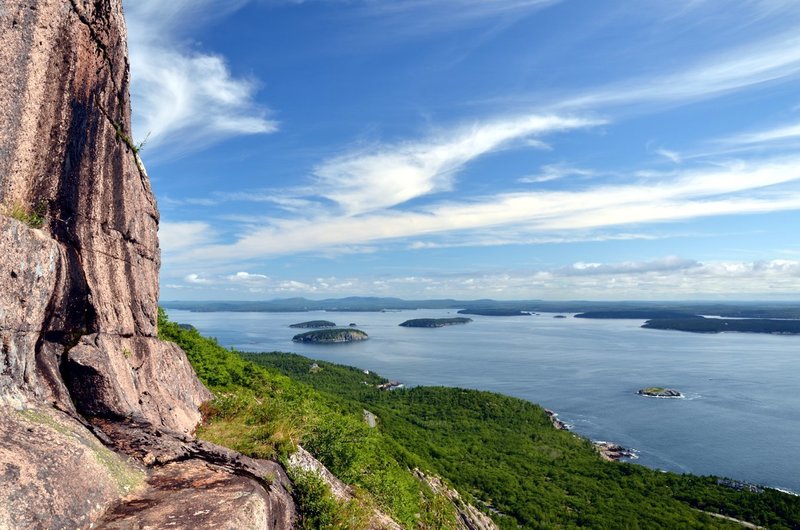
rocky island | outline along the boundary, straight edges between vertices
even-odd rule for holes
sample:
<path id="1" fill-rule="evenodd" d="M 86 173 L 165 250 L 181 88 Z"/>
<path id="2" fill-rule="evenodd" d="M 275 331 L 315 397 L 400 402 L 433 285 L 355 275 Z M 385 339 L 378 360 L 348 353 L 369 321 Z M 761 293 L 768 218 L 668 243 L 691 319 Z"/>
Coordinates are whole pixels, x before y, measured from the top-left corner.
<path id="1" fill-rule="evenodd" d="M 398 325 L 404 327 L 429 328 L 438 328 L 447 326 L 464 324 L 474 321 L 470 318 L 460 317 L 454 318 L 444 318 L 436 319 L 430 318 L 410 319 Z"/>
<path id="2" fill-rule="evenodd" d="M 355 329 L 326 329 L 322 330 L 312 331 L 296 335 L 292 338 L 293 342 L 303 343 L 322 344 L 345 343 L 367 340 L 369 336 L 365 332 Z"/>
<path id="3" fill-rule="evenodd" d="M 313 320 L 289 325 L 290 328 L 315 329 L 324 328 L 333 328 L 337 325 L 333 322 L 325 320 Z"/>
<path id="4" fill-rule="evenodd" d="M 667 388 L 659 387 L 646 387 L 648 388 L 643 388 L 637 391 L 637 394 L 648 397 L 669 398 L 680 398 L 684 397 L 682 393 L 676 390 Z"/>

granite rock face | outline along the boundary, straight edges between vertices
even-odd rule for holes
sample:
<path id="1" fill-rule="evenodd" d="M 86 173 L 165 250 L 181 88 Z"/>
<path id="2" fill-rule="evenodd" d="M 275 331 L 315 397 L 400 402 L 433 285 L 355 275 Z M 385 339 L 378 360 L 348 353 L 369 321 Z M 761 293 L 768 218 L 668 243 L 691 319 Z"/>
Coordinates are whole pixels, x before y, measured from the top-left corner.
<path id="1" fill-rule="evenodd" d="M 159 217 L 149 180 L 131 137 L 127 39 L 121 0 L 0 0 L 0 309 L 0 499 L 0 528 L 90 528 L 102 520 L 107 528 L 161 528 L 177 513 L 161 503 L 181 501 L 196 509 L 183 527 L 224 528 L 219 521 L 230 520 L 240 528 L 289 528 L 295 515 L 291 496 L 245 468 L 232 464 L 240 457 L 189 445 L 182 461 L 147 459 L 133 449 L 133 441 L 113 440 L 96 425 L 136 422 L 138 435 L 128 430 L 126 436 L 150 439 L 151 453 L 164 453 L 188 439 L 201 418 L 198 405 L 213 397 L 196 377 L 183 351 L 157 339 L 158 271 L 161 263 L 157 232 Z M 224 503 L 224 510 L 201 506 L 206 498 Z"/>
<path id="2" fill-rule="evenodd" d="M 3 383 L 4 393 L 17 393 L 39 399 L 45 394 L 65 409 L 73 407 L 63 388 L 69 390 L 80 413 L 123 417 L 134 414 L 174 430 L 191 431 L 200 418 L 196 407 L 210 396 L 193 375 L 181 351 L 156 340 L 159 256 L 157 233 L 158 214 L 148 179 L 131 139 L 126 34 L 121 4 L 118 0 L 15 0 L 4 3 L 0 15 L 0 128 L 0 201 L 6 214 L 11 210 L 34 212 L 44 220 L 36 235 L 19 235 L 9 243 L 19 254 L 37 259 L 34 271 L 47 271 L 46 277 L 0 276 L 0 285 L 19 292 L 36 293 L 37 312 L 23 310 L 14 321 L 3 322 L 5 334 L 20 329 L 39 331 L 37 336 L 19 336 L 16 357 L 33 355 L 43 370 L 28 370 L 25 378 Z M 164 386 L 151 379 L 154 373 L 172 384 Z M 60 381 L 49 381 L 57 369 L 61 374 Z M 15 305 L 3 303 L 5 311 L 14 311 Z M 35 283 L 50 281 L 48 290 Z M 13 261 L 1 267 L 16 267 Z"/>
<path id="3" fill-rule="evenodd" d="M 130 459 L 119 455 L 107 448 L 80 423 L 66 415 L 50 407 L 30 407 L 23 410 L 0 409 L 0 500 L 0 529 L 39 529 L 86 528 L 101 515 L 108 504 L 136 490 L 145 480 L 144 468 Z"/>

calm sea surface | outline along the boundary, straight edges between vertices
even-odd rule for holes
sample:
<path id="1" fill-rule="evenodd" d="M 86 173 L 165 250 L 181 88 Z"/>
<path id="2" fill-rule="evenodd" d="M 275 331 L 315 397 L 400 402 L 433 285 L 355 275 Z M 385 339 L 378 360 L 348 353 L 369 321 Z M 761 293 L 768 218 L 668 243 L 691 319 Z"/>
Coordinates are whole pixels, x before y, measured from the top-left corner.
<path id="1" fill-rule="evenodd" d="M 552 314 L 518 317 L 474 317 L 471 324 L 434 329 L 402 328 L 397 325 L 410 318 L 438 318 L 456 315 L 452 310 L 427 310 L 378 313 L 196 313 L 169 309 L 171 320 L 195 325 L 204 335 L 216 337 L 224 346 L 252 352 L 289 351 L 318 359 L 365 368 L 409 385 L 441 385 L 490 390 L 530 400 L 556 411 L 576 432 L 592 439 L 613 441 L 638 451 L 640 464 L 671 471 L 720 475 L 800 492 L 800 337 L 751 334 L 727 334 L 709 335 L 641 329 L 639 320 L 554 319 Z M 294 344 L 290 337 L 303 330 L 289 329 L 290 324 L 314 319 L 332 320 L 342 327 L 354 322 L 371 336 L 369 341 L 336 345 Z M 647 386 L 665 386 L 683 391 L 686 399 L 657 399 L 638 396 L 635 390 Z"/>

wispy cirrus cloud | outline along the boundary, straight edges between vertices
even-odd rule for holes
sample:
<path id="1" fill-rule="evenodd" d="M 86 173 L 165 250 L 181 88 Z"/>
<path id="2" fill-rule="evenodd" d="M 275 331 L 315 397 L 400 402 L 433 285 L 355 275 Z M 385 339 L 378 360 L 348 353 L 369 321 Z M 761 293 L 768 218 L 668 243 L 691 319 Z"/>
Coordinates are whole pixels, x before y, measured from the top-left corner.
<path id="1" fill-rule="evenodd" d="M 433 203 L 413 210 L 402 211 L 396 210 L 368 211 L 358 215 L 333 215 L 326 213 L 312 219 L 273 219 L 268 226 L 252 227 L 232 244 L 207 246 L 186 253 L 185 260 L 214 260 L 221 256 L 233 255 L 243 259 L 307 252 L 314 252 L 342 245 L 363 244 L 404 238 L 480 230 L 501 227 L 522 227 L 531 232 L 546 234 L 556 231 L 585 230 L 640 224 L 647 224 L 723 215 L 755 213 L 800 209 L 800 157 L 789 157 L 754 161 L 738 161 L 723 167 L 687 170 L 641 179 L 632 183 L 616 185 L 606 183 L 576 191 L 543 191 L 500 193 L 491 196 Z"/>
<path id="2" fill-rule="evenodd" d="M 524 117 L 479 124 L 454 130 L 423 141 L 381 146 L 335 158 L 320 165 L 314 170 L 319 188 L 332 190 L 322 192 L 322 196 L 340 205 L 348 216 L 388 208 L 421 196 L 450 189 L 455 175 L 466 164 L 484 155 L 504 148 L 516 141 L 536 136 L 574 129 L 593 127 L 606 122 L 599 119 L 550 115 L 530 115 Z"/>
<path id="3" fill-rule="evenodd" d="M 719 143 L 733 145 L 750 145 L 800 140 L 800 124 L 791 124 L 769 129 L 746 133 L 726 138 L 719 141 Z"/>
<path id="4" fill-rule="evenodd" d="M 676 72 L 655 74 L 646 77 L 632 78 L 603 87 L 588 90 L 573 97 L 563 98 L 552 103 L 555 109 L 610 108 L 614 107 L 647 104 L 651 110 L 658 104 L 667 105 L 684 104 L 721 95 L 746 88 L 797 78 L 800 74 L 800 37 L 794 29 L 716 53 L 709 54 Z"/>
<path id="5" fill-rule="evenodd" d="M 595 176 L 597 172 L 593 170 L 575 167 L 565 163 L 558 163 L 556 164 L 548 164 L 541 167 L 538 174 L 524 176 L 517 180 L 522 183 L 539 183 L 548 182 L 565 178 L 570 177 L 587 178 Z"/>
<path id="6" fill-rule="evenodd" d="M 258 82 L 251 78 L 234 75 L 221 55 L 196 50 L 186 41 L 186 33 L 194 26 L 206 21 L 211 13 L 217 17 L 241 7 L 245 1 L 234 1 L 219 5 L 208 0 L 159 2 L 155 0 L 125 1 L 126 20 L 128 25 L 132 83 L 134 133 L 137 141 L 147 139 L 149 149 L 159 154 L 177 155 L 196 150 L 223 139 L 239 135 L 269 133 L 277 130 L 277 123 L 269 118 L 269 111 L 256 101 Z"/>

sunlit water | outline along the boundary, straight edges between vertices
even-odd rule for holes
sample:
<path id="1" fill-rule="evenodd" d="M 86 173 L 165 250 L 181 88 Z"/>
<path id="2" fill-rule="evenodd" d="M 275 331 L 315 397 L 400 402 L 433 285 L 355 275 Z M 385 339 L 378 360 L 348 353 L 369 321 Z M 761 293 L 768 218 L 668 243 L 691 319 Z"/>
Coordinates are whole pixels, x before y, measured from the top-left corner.
<path id="1" fill-rule="evenodd" d="M 800 336 L 777 336 L 757 334 L 703 334 L 641 329 L 639 320 L 554 319 L 552 314 L 520 317 L 474 317 L 471 324 L 434 329 L 404 328 L 397 325 L 410 318 L 454 316 L 455 311 L 429 310 L 376 313 L 195 313 L 170 309 L 171 320 L 193 324 L 205 335 L 216 337 L 223 345 L 253 352 L 288 351 L 323 360 L 357 366 L 410 385 L 441 385 L 490 390 L 526 399 L 552 409 L 577 432 L 592 439 L 613 441 L 638 451 L 638 463 L 671 471 L 720 475 L 800 492 Z M 289 329 L 289 324 L 314 319 L 332 320 L 343 327 L 352 322 L 371 336 L 369 341 L 332 345 L 296 344 L 290 338 L 303 330 Z M 636 395 L 637 388 L 660 385 L 681 390 L 686 399 L 654 399 Z"/>

